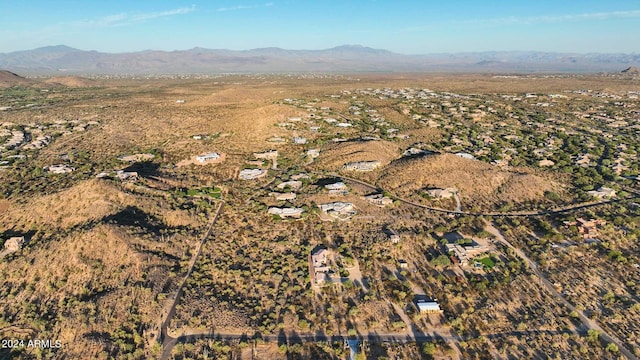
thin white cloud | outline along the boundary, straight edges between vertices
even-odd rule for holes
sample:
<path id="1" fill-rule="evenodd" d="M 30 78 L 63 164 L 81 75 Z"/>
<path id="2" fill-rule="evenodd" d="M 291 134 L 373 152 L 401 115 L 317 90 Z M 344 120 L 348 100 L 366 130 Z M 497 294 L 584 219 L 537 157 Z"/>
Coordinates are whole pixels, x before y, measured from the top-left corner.
<path id="1" fill-rule="evenodd" d="M 627 11 L 619 11 L 575 14 L 559 15 L 550 15 L 523 17 L 511 17 L 488 19 L 482 19 L 467 21 L 464 23 L 471 23 L 492 24 L 499 25 L 503 24 L 510 25 L 525 25 L 541 23 L 552 23 L 571 22 L 595 20 L 603 20 L 627 18 L 640 18 L 640 10 L 629 10 Z"/>
<path id="2" fill-rule="evenodd" d="M 73 22 L 67 25 L 79 27 L 109 27 L 124 26 L 146 21 L 148 20 L 186 14 L 190 13 L 196 10 L 195 4 L 191 6 L 173 9 L 165 11 L 144 13 L 122 13 L 110 15 L 94 19 L 84 20 Z"/>
<path id="3" fill-rule="evenodd" d="M 515 25 L 526 25 L 550 23 L 575 22 L 584 21 L 588 21 L 630 18 L 640 18 L 640 10 L 630 10 L 626 11 L 619 11 L 575 14 L 557 15 L 551 15 L 520 17 L 514 16 L 499 18 L 476 19 L 470 20 L 447 22 L 439 22 L 402 28 L 395 32 L 399 33 L 422 32 L 436 30 L 440 28 L 444 25 L 460 26 L 461 25 L 492 25 L 496 26 Z"/>
<path id="4" fill-rule="evenodd" d="M 274 5 L 274 3 L 270 2 L 267 3 L 255 5 L 241 5 L 230 7 L 223 7 L 215 9 L 216 12 L 223 12 L 234 11 L 259 8 L 270 7 Z"/>

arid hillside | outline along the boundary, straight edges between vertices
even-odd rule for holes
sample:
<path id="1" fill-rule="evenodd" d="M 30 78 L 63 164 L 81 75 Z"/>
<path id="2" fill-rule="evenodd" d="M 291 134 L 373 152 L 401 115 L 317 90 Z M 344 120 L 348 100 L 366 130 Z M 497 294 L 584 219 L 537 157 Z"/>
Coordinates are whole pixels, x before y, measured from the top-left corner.
<path id="1" fill-rule="evenodd" d="M 332 171 L 338 171 L 347 163 L 365 161 L 379 161 L 381 167 L 385 166 L 397 158 L 401 155 L 399 146 L 394 143 L 386 141 L 350 141 L 342 143 L 327 144 L 321 153 L 314 166 L 320 169 Z"/>
<path id="2" fill-rule="evenodd" d="M 19 85 L 28 85 L 32 83 L 32 81 L 14 73 L 4 70 L 0 70 L 0 88 L 4 88 Z"/>
<path id="3" fill-rule="evenodd" d="M 481 204 L 493 207 L 500 204 L 533 201 L 539 201 L 543 199 L 545 191 L 562 191 L 562 186 L 553 180 L 533 173 L 524 171 L 519 172 L 503 170 L 480 161 L 467 159 L 451 154 L 425 156 L 415 159 L 404 159 L 396 161 L 385 169 L 378 182 L 378 186 L 403 196 L 415 194 L 430 188 L 455 188 L 459 190 L 460 197 L 463 202 L 477 205 Z"/>
<path id="4" fill-rule="evenodd" d="M 60 85 L 70 87 L 84 87 L 97 86 L 101 84 L 98 81 L 78 76 L 55 76 L 57 77 L 52 77 L 44 81 L 44 83 L 55 85 Z"/>

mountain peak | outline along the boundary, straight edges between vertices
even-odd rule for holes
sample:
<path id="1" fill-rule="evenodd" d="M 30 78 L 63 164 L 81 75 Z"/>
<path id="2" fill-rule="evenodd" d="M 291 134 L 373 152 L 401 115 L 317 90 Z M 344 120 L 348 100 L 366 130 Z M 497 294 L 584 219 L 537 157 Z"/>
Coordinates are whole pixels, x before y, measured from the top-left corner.
<path id="1" fill-rule="evenodd" d="M 68 45 L 55 45 L 53 46 L 47 46 L 38 48 L 33 50 L 33 51 L 42 52 L 70 52 L 81 51 L 81 50 L 67 46 Z"/>

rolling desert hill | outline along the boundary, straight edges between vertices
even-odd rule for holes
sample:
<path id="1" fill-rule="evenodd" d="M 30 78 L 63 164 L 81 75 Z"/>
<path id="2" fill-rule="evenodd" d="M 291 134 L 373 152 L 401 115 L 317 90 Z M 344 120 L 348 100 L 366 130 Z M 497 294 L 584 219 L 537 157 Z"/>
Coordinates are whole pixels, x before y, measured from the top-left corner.
<path id="1" fill-rule="evenodd" d="M 100 84 L 95 80 L 89 79 L 77 76 L 56 76 L 48 79 L 43 82 L 45 83 L 55 85 L 60 85 L 70 87 L 86 87 L 97 86 Z"/>
<path id="2" fill-rule="evenodd" d="M 0 67 L 16 72 L 39 74 L 82 73 L 117 74 L 201 73 L 292 72 L 487 72 L 588 72 L 615 71 L 640 63 L 640 54 L 583 54 L 525 51 L 414 55 L 405 55 L 358 45 L 344 45 L 322 50 L 287 50 L 273 47 L 239 51 L 220 49 L 208 49 L 197 47 L 189 50 L 163 51 L 150 50 L 126 53 L 108 53 L 81 50 L 61 45 L 0 54 Z"/>
<path id="3" fill-rule="evenodd" d="M 541 200 L 545 191 L 561 192 L 562 188 L 559 183 L 532 173 L 525 173 L 506 171 L 481 161 L 465 159 L 452 154 L 441 154 L 397 161 L 385 168 L 378 181 L 378 185 L 395 193 L 406 196 L 427 188 L 445 188 L 454 187 L 460 191 L 460 197 L 463 203 L 468 201 L 490 205 Z"/>
<path id="4" fill-rule="evenodd" d="M 0 88 L 4 88 L 9 87 L 20 85 L 29 85 L 33 83 L 32 81 L 28 79 L 9 71 L 4 70 L 0 70 Z"/>
<path id="5" fill-rule="evenodd" d="M 0 233 L 27 236 L 29 246 L 18 255 L 0 263 L 0 271 L 5 275 L 0 282 L 2 288 L 13 292 L 5 310 L 15 314 L 10 323 L 13 328 L 0 323 L 0 336 L 4 337 L 19 334 L 46 334 L 67 343 L 77 344 L 69 349 L 67 355 L 76 358 L 100 358 L 105 348 L 114 355 L 121 351 L 121 342 L 141 328 L 146 329 L 143 336 L 137 335 L 134 342 L 152 344 L 157 330 L 157 315 L 162 309 L 162 303 L 158 301 L 158 294 L 176 288 L 175 277 L 171 276 L 192 240 L 191 231 L 199 231 L 202 224 L 186 212 L 173 209 L 162 199 L 130 193 L 106 180 L 91 179 L 77 184 L 56 194 L 39 196 L 25 203 L 14 206 L 0 215 Z M 35 284 L 26 291 L 21 291 L 27 283 Z M 27 304 L 35 304 L 26 311 L 19 311 Z M 124 338 L 114 337 L 112 333 L 121 334 Z M 43 325 L 34 328 L 34 321 Z M 96 323 L 110 324 L 98 327 Z"/>
<path id="6" fill-rule="evenodd" d="M 315 161 L 314 166 L 320 169 L 327 169 L 333 171 L 340 171 L 345 163 L 376 160 L 380 162 L 381 168 L 389 164 L 389 163 L 400 156 L 400 149 L 398 145 L 392 142 L 386 141 L 349 141 L 349 142 L 330 144 L 321 152 L 319 157 Z"/>

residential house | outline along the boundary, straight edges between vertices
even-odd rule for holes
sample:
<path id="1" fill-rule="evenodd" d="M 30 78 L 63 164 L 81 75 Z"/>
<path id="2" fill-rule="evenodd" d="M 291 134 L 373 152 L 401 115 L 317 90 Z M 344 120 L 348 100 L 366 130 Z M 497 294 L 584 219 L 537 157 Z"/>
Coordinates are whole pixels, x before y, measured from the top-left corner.
<path id="1" fill-rule="evenodd" d="M 374 160 L 375 161 L 369 161 L 351 162 L 344 165 L 343 168 L 344 170 L 353 171 L 370 171 L 374 170 L 380 166 L 382 164 L 378 161 Z"/>
<path id="2" fill-rule="evenodd" d="M 301 208 L 285 208 L 271 207 L 267 210 L 269 214 L 278 215 L 281 217 L 290 217 L 299 218 L 305 210 Z"/>
<path id="3" fill-rule="evenodd" d="M 475 157 L 472 155 L 468 153 L 462 152 L 457 152 L 459 153 L 455 153 L 455 155 L 461 157 L 465 159 L 474 160 L 475 160 Z"/>
<path id="4" fill-rule="evenodd" d="M 19 251 L 23 246 L 25 242 L 25 240 L 24 236 L 20 236 L 22 237 L 12 237 L 6 240 L 4 244 L 5 253 L 11 253 Z"/>
<path id="5" fill-rule="evenodd" d="M 458 259 L 463 267 L 464 266 L 469 265 L 471 259 L 490 250 L 487 246 L 482 246 L 476 243 L 469 245 L 454 244 L 448 243 L 446 247 L 447 252 L 451 253 L 452 251 L 454 257 Z"/>
<path id="6" fill-rule="evenodd" d="M 60 174 L 69 173 L 74 171 L 74 169 L 64 164 L 58 164 L 56 165 L 52 165 L 48 167 L 45 167 L 44 170 L 54 174 Z"/>
<path id="7" fill-rule="evenodd" d="M 386 229 L 386 231 L 385 231 L 388 236 L 390 241 L 394 244 L 396 244 L 400 242 L 400 235 L 394 230 L 390 229 Z"/>
<path id="8" fill-rule="evenodd" d="M 374 194 L 365 196 L 365 199 L 371 203 L 372 204 L 383 207 L 385 206 L 393 203 L 392 199 L 388 197 L 383 195 L 382 193 L 377 193 L 379 194 Z"/>
<path id="9" fill-rule="evenodd" d="M 313 282 L 316 284 L 321 284 L 327 281 L 330 268 L 328 258 L 330 254 L 327 249 L 317 249 L 311 253 L 311 269 Z"/>
<path id="10" fill-rule="evenodd" d="M 608 199 L 616 197 L 616 191 L 613 189 L 605 187 L 600 187 L 599 189 L 586 192 L 590 195 L 600 199 Z"/>
<path id="11" fill-rule="evenodd" d="M 123 181 L 128 180 L 133 180 L 137 179 L 138 175 L 138 173 L 136 172 L 126 172 L 122 170 L 117 170 L 116 172 L 116 176 L 119 180 Z"/>
<path id="12" fill-rule="evenodd" d="M 441 313 L 442 311 L 437 301 L 427 301 L 421 300 L 416 302 L 416 305 L 418 309 L 421 314 L 436 313 Z"/>
<path id="13" fill-rule="evenodd" d="M 301 189 L 303 184 L 302 181 L 296 180 L 289 180 L 291 181 L 282 182 L 275 187 L 281 190 L 282 190 L 288 187 L 293 191 L 297 191 Z"/>
<path id="14" fill-rule="evenodd" d="M 321 210 L 322 211 L 330 216 L 341 219 L 346 219 L 356 214 L 357 213 L 352 203 L 334 202 L 332 203 L 320 204 L 318 205 Z"/>
<path id="15" fill-rule="evenodd" d="M 239 178 L 243 180 L 250 180 L 259 178 L 264 176 L 268 173 L 267 172 L 266 170 L 258 169 L 243 169 L 239 174 Z"/>
<path id="16" fill-rule="evenodd" d="M 576 226 L 580 235 L 581 235 L 583 239 L 592 239 L 597 238 L 598 234 L 598 229 L 607 223 L 606 221 L 601 219 L 594 219 L 586 220 L 581 218 L 577 218 L 575 222 L 563 222 L 567 226 Z"/>
<path id="17" fill-rule="evenodd" d="M 220 156 L 219 154 L 215 152 L 210 152 L 212 153 L 201 154 L 203 155 L 198 155 L 196 158 L 198 162 L 203 163 L 207 161 L 216 160 L 220 158 Z"/>
<path id="18" fill-rule="evenodd" d="M 447 198 L 452 198 L 457 191 L 457 189 L 455 188 L 447 188 L 443 189 L 437 188 L 430 188 L 432 189 L 427 189 L 427 193 L 430 197 L 442 199 Z"/>
<path id="19" fill-rule="evenodd" d="M 273 192 L 269 194 L 275 197 L 276 200 L 280 201 L 284 201 L 296 199 L 297 196 L 296 193 L 291 192 L 285 193 L 279 193 Z"/>

